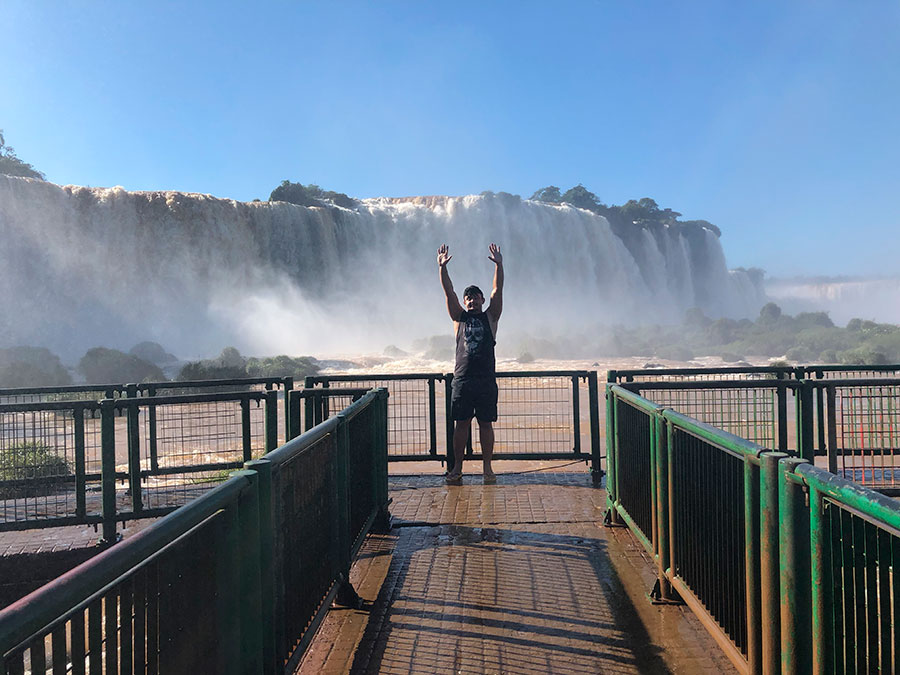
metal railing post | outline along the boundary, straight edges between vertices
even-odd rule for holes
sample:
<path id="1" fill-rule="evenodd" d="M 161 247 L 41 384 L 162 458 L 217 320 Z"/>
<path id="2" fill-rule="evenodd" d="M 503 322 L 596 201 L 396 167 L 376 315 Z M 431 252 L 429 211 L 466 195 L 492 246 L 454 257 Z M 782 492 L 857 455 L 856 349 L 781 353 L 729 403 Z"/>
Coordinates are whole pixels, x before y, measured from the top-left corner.
<path id="1" fill-rule="evenodd" d="M 607 463 L 607 477 L 606 484 L 607 496 L 608 518 L 610 524 L 622 524 L 616 506 L 618 500 L 617 481 L 618 473 L 617 460 L 618 456 L 617 447 L 617 431 L 616 427 L 617 417 L 617 410 L 616 399 L 608 384 L 606 390 L 606 401 L 607 413 L 606 417 Z"/>
<path id="2" fill-rule="evenodd" d="M 261 621 L 263 664 L 262 672 L 266 675 L 277 672 L 274 618 L 275 614 L 275 592 L 273 562 L 275 543 L 275 537 L 272 494 L 272 465 L 270 461 L 263 459 L 247 461 L 244 468 L 256 472 L 258 479 L 258 493 L 259 537 L 260 551 L 259 560 L 261 571 Z"/>
<path id="3" fill-rule="evenodd" d="M 291 375 L 282 379 L 284 395 L 283 408 L 285 436 L 285 441 L 289 440 L 295 436 L 293 433 L 293 422 L 291 413 L 289 392 L 293 391 L 294 379 Z"/>
<path id="4" fill-rule="evenodd" d="M 301 405 L 300 391 L 294 390 L 285 393 L 289 399 L 288 413 L 287 413 L 290 424 L 290 431 L 287 436 L 286 440 L 291 440 L 300 434 L 302 430 L 300 415 Z"/>
<path id="5" fill-rule="evenodd" d="M 573 440 L 574 444 L 573 451 L 577 454 L 581 454 L 580 419 L 580 377 L 576 374 L 571 375 L 572 393 L 572 400 Z"/>
<path id="6" fill-rule="evenodd" d="M 129 490 L 131 494 L 132 510 L 135 514 L 142 512 L 141 475 L 140 440 L 139 411 L 137 402 L 130 402 L 126 408 L 127 428 L 128 470 Z M 129 385 L 129 390 L 134 388 L 136 392 L 136 385 Z M 136 399 L 136 397 L 129 396 L 129 399 Z"/>
<path id="7" fill-rule="evenodd" d="M 437 457 L 437 440 L 436 417 L 436 383 L 435 378 L 431 377 L 428 380 L 429 419 L 429 442 L 430 446 L 429 451 L 432 457 Z"/>
<path id="8" fill-rule="evenodd" d="M 150 460 L 150 467 L 153 472 L 159 470 L 158 455 L 157 411 L 154 404 L 148 405 L 148 424 L 149 430 L 148 449 Z M 147 391 L 147 395 L 150 399 L 156 396 L 156 387 L 148 387 Z"/>
<path id="9" fill-rule="evenodd" d="M 278 390 L 266 391 L 265 398 L 265 452 L 267 453 L 278 447 Z"/>
<path id="10" fill-rule="evenodd" d="M 241 666 L 243 672 L 262 672 L 263 661 L 262 600 L 260 528 L 259 478 L 256 471 L 240 470 L 231 475 L 245 477 L 250 483 L 250 487 L 243 492 L 238 500 L 238 524 L 240 545 L 237 554 L 240 573 L 240 606 Z"/>
<path id="11" fill-rule="evenodd" d="M 759 549 L 760 561 L 760 613 L 763 618 L 760 637 L 762 662 L 760 671 L 766 675 L 778 675 L 781 667 L 780 618 L 779 498 L 778 480 L 779 468 L 779 461 L 787 457 L 786 453 L 774 452 L 762 452 L 760 456 L 759 496 L 760 500 L 760 545 Z"/>
<path id="12" fill-rule="evenodd" d="M 787 394 L 788 390 L 786 384 L 781 384 L 776 388 L 777 404 L 777 422 L 778 426 L 777 435 L 777 449 L 781 451 L 788 451 L 788 426 L 787 403 Z"/>
<path id="13" fill-rule="evenodd" d="M 74 443 L 76 499 L 76 517 L 83 518 L 86 514 L 86 465 L 85 442 L 84 408 L 76 405 L 73 410 L 74 418 Z"/>
<path id="14" fill-rule="evenodd" d="M 785 675 L 791 675 L 810 672 L 812 659 L 810 622 L 811 606 L 810 596 L 809 559 L 810 546 L 808 513 L 802 484 L 794 473 L 795 466 L 805 463 L 804 459 L 789 457 L 779 461 L 778 477 L 780 530 L 779 543 L 781 619 L 781 672 Z"/>
<path id="15" fill-rule="evenodd" d="M 252 457 L 252 440 L 251 427 L 250 404 L 249 398 L 240 399 L 242 440 L 242 457 L 244 461 L 249 461 Z"/>
<path id="16" fill-rule="evenodd" d="M 744 456 L 744 491 L 745 553 L 747 620 L 747 654 L 750 673 L 762 673 L 762 654 L 761 637 L 763 618 L 761 610 L 761 582 L 760 529 L 761 508 L 760 495 L 761 483 L 760 476 L 761 470 L 760 465 L 754 462 L 758 457 Z"/>
<path id="17" fill-rule="evenodd" d="M 827 403 L 826 411 L 827 441 L 827 461 L 828 471 L 837 475 L 838 467 L 838 452 L 843 452 L 843 448 L 838 448 L 837 433 L 836 387 L 830 385 L 825 387 L 825 391 Z"/>
<path id="18" fill-rule="evenodd" d="M 592 371 L 587 374 L 589 402 L 591 447 L 592 467 L 591 471 L 592 481 L 594 486 L 599 486 L 603 477 L 604 472 L 601 466 L 601 447 L 600 432 L 598 379 L 596 371 Z M 609 425 L 608 418 L 607 419 L 607 425 Z"/>
<path id="19" fill-rule="evenodd" d="M 452 381 L 453 377 L 452 372 L 444 375 L 445 391 L 445 427 L 447 467 L 448 473 L 454 469 L 455 459 L 453 446 L 454 428 L 454 422 L 452 418 L 451 408 L 452 390 Z"/>
<path id="20" fill-rule="evenodd" d="M 237 503 L 231 503 L 221 514 L 217 521 L 215 533 L 216 560 L 215 577 L 216 593 L 215 620 L 217 636 L 217 648 L 215 656 L 215 672 L 230 673 L 243 673 L 240 662 L 241 650 L 241 599 L 238 591 L 241 581 L 241 568 L 234 560 L 240 553 L 243 543 L 240 538 L 238 507 Z"/>
<path id="21" fill-rule="evenodd" d="M 116 486 L 115 423 L 115 399 L 104 399 L 100 401 L 101 411 L 101 479 L 102 501 L 102 536 L 100 540 L 102 544 L 111 544 L 116 542 Z"/>
<path id="22" fill-rule="evenodd" d="M 659 588 L 659 600 L 665 602 L 672 600 L 672 589 L 666 571 L 670 558 L 670 550 L 669 534 L 670 530 L 669 519 L 668 448 L 669 442 L 668 425 L 662 414 L 654 414 L 653 419 L 656 441 L 654 450 L 656 457 L 656 473 L 654 480 L 656 487 L 656 519 L 655 538 L 657 542 L 657 569 Z"/>
<path id="23" fill-rule="evenodd" d="M 798 454 L 803 458 L 812 463 L 815 457 L 814 428 L 814 413 L 812 383 L 802 380 L 797 395 Z"/>
<path id="24" fill-rule="evenodd" d="M 833 652 L 834 637 L 832 618 L 827 611 L 832 605 L 832 595 L 833 589 L 826 566 L 831 559 L 831 539 L 824 515 L 825 503 L 822 492 L 814 487 L 809 487 L 810 524 L 810 570 L 812 621 L 812 672 L 817 675 L 827 675 L 831 666 L 829 657 Z M 871 597 L 870 602 L 876 601 Z"/>

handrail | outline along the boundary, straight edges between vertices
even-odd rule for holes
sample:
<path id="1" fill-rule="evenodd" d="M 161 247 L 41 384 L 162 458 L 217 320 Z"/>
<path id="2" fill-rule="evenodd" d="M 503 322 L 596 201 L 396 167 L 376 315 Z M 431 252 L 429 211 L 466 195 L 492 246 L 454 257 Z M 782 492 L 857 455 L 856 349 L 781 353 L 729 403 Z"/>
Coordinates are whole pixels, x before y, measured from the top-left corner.
<path id="1" fill-rule="evenodd" d="M 0 611 L 0 657 L 20 645 L 36 632 L 50 625 L 59 617 L 77 609 L 132 569 L 144 563 L 149 556 L 190 530 L 233 501 L 251 485 L 247 476 L 235 475 L 202 497 L 187 504 L 113 547 L 109 548 Z"/>

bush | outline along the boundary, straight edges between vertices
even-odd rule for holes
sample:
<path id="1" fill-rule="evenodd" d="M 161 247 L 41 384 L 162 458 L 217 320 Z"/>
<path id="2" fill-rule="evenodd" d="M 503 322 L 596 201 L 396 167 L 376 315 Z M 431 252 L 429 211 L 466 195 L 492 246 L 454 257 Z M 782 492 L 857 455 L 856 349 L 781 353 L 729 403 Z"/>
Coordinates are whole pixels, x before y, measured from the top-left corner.
<path id="1" fill-rule="evenodd" d="M 247 377 L 285 377 L 290 376 L 296 380 L 301 380 L 307 376 L 314 376 L 320 372 L 315 358 L 306 356 L 296 357 L 290 357 L 286 355 L 273 356 L 275 357 L 256 358 L 252 357 L 248 359 L 246 369 Z"/>
<path id="2" fill-rule="evenodd" d="M 62 478 L 71 476 L 71 470 L 65 458 L 57 454 L 53 448 L 36 441 L 30 441 L 0 450 L 0 480 L 32 480 L 57 477 Z M 0 499 L 11 499 L 27 497 L 51 495 L 57 486 L 47 482 L 34 483 L 0 488 Z"/>
<path id="3" fill-rule="evenodd" d="M 72 383 L 71 375 L 57 356 L 45 348 L 20 346 L 0 350 L 0 387 L 8 388 L 50 386 L 64 386 Z"/>
<path id="4" fill-rule="evenodd" d="M 182 381 L 224 379 L 236 379 L 248 377 L 246 360 L 242 357 L 237 349 L 233 347 L 225 347 L 218 357 L 185 364 L 179 372 L 176 379 Z"/>
<path id="5" fill-rule="evenodd" d="M 130 383 L 150 381 L 165 381 L 166 379 L 161 369 L 157 366 L 131 354 L 127 354 L 118 350 L 101 347 L 95 347 L 87 351 L 79 362 L 78 369 L 84 376 L 88 384 L 125 383 Z"/>

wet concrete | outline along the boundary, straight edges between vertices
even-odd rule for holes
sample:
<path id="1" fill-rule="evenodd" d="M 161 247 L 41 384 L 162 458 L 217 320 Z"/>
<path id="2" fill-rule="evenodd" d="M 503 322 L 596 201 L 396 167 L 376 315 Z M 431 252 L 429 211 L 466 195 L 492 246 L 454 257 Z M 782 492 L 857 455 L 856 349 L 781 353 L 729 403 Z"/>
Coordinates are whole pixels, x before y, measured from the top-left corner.
<path id="1" fill-rule="evenodd" d="M 467 476 L 462 486 L 445 486 L 439 475 L 391 476 L 390 481 L 394 526 L 389 534 L 370 536 L 353 568 L 351 580 L 367 604 L 362 610 L 332 609 L 300 666 L 300 673 L 474 673 L 735 672 L 732 666 L 687 607 L 653 605 L 646 596 L 654 580 L 652 564 L 627 530 L 604 528 L 605 491 L 591 487 L 589 473 L 538 472 L 501 475 L 497 486 L 482 486 L 480 476 Z"/>

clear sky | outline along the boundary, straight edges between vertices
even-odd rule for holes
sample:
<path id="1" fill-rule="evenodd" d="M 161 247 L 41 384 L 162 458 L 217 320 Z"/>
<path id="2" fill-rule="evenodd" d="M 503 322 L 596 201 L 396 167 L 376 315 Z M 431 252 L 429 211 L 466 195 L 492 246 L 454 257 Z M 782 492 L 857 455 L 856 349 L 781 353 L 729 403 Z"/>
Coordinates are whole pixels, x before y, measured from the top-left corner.
<path id="1" fill-rule="evenodd" d="M 650 195 L 662 206 L 720 225 L 729 265 L 761 266 L 772 275 L 898 274 L 900 235 L 900 7 L 898 0 L 706 2 L 542 1 L 191 2 L 2 0 L 0 4 L 0 127 L 17 153 L 57 183 L 200 192 L 243 200 L 266 197 L 284 178 L 362 197 L 506 191 L 527 196 L 542 186 L 583 184 L 608 204 Z"/>

